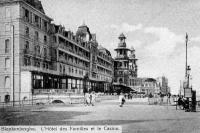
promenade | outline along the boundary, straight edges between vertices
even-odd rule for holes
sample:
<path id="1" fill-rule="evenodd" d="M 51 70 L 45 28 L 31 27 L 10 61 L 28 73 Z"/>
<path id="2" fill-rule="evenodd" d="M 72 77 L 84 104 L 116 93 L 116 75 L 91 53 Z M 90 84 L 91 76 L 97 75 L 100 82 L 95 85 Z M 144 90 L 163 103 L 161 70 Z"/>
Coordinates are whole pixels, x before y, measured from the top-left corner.
<path id="1" fill-rule="evenodd" d="M 121 125 L 123 129 L 123 133 L 200 133 L 200 110 L 197 110 L 197 112 L 186 112 L 183 110 L 176 110 L 175 106 L 159 105 L 148 105 L 147 99 L 140 99 L 127 100 L 124 107 L 119 107 L 117 98 L 116 100 L 107 100 L 99 102 L 94 106 L 86 106 L 82 104 L 66 105 L 58 105 L 40 106 L 28 107 L 12 109 L 1 109 L 0 116 L 0 125 L 68 125 L 66 126 L 73 125 Z"/>

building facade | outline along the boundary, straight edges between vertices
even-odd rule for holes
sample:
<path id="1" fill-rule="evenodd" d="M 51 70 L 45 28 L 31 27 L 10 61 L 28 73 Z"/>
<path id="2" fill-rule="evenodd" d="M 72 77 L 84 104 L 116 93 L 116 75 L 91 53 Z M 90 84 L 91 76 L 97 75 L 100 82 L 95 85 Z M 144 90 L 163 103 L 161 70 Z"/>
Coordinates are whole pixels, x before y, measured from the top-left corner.
<path id="1" fill-rule="evenodd" d="M 45 14 L 41 2 L 38 0 L 0 0 L 0 42 L 1 46 L 0 55 L 1 66 L 0 75 L 0 102 L 9 101 L 19 101 L 23 99 L 30 99 L 33 95 L 51 93 L 62 93 L 66 92 L 79 93 L 83 94 L 85 85 L 86 91 L 92 90 L 104 92 L 109 89 L 113 75 L 113 64 L 114 62 L 109 51 L 99 46 L 97 42 L 95 34 L 91 34 L 88 27 L 84 24 L 80 26 L 75 35 L 70 31 L 66 31 L 64 27 L 60 25 L 53 24 L 52 19 Z M 87 74 L 87 81 L 83 80 Z"/>

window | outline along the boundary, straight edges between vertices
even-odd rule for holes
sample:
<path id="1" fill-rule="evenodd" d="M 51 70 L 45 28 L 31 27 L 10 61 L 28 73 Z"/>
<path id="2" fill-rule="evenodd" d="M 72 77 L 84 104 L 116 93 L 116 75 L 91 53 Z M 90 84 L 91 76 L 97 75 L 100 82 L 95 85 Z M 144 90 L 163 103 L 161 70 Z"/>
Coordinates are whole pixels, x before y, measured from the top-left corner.
<path id="1" fill-rule="evenodd" d="M 44 22 L 44 30 L 47 31 L 47 22 L 46 21 L 42 21 Z"/>
<path id="2" fill-rule="evenodd" d="M 36 15 L 35 14 L 34 21 L 36 24 L 39 24 L 39 17 Z"/>
<path id="3" fill-rule="evenodd" d="M 10 24 L 6 24 L 5 27 L 5 31 L 7 31 L 7 32 L 11 30 Z"/>
<path id="4" fill-rule="evenodd" d="M 8 95 L 5 95 L 5 99 L 3 100 L 7 103 L 8 102 L 10 102 L 10 95 L 6 94 Z"/>
<path id="5" fill-rule="evenodd" d="M 35 40 L 39 40 L 39 34 L 36 30 L 35 33 Z"/>
<path id="6" fill-rule="evenodd" d="M 24 65 L 26 66 L 30 66 L 31 64 L 30 58 L 25 57 L 24 60 Z"/>
<path id="7" fill-rule="evenodd" d="M 28 22 L 29 16 L 29 12 L 26 8 L 25 11 L 25 17 L 27 20 Z"/>
<path id="8" fill-rule="evenodd" d="M 44 84 L 43 76 L 39 75 L 34 75 L 33 78 L 33 88 L 38 89 L 44 88 L 43 87 L 43 82 Z"/>
<path id="9" fill-rule="evenodd" d="M 60 72 L 62 72 L 62 65 L 60 63 Z"/>
<path id="10" fill-rule="evenodd" d="M 7 76 L 5 78 L 5 88 L 10 88 L 10 78 L 11 77 Z"/>
<path id="11" fill-rule="evenodd" d="M 44 39 L 44 43 L 48 42 L 47 41 L 47 36 L 45 34 Z"/>
<path id="12" fill-rule="evenodd" d="M 40 67 L 40 62 L 38 61 L 36 61 L 36 66 L 39 67 Z"/>
<path id="13" fill-rule="evenodd" d="M 62 86 L 61 84 L 62 88 L 62 89 L 66 89 L 66 79 L 61 79 L 62 81 Z"/>
<path id="14" fill-rule="evenodd" d="M 120 50 L 120 55 L 122 55 L 122 50 Z"/>
<path id="15" fill-rule="evenodd" d="M 63 66 L 63 72 L 65 75 L 65 66 Z"/>
<path id="16" fill-rule="evenodd" d="M 29 50 L 29 41 L 26 41 L 25 45 L 24 49 L 25 47 L 25 50 Z"/>
<path id="17" fill-rule="evenodd" d="M 38 45 L 36 46 L 35 47 L 35 51 L 36 55 L 40 55 L 40 46 Z"/>
<path id="18" fill-rule="evenodd" d="M 11 12 L 10 8 L 6 8 L 5 11 L 6 9 L 6 18 L 10 18 L 11 16 Z"/>
<path id="19" fill-rule="evenodd" d="M 5 58 L 5 67 L 6 69 L 10 68 L 10 59 L 9 58 Z"/>
<path id="20" fill-rule="evenodd" d="M 48 49 L 44 48 L 44 57 L 47 57 L 47 50 Z"/>
<path id="21" fill-rule="evenodd" d="M 69 77 L 68 82 L 68 89 L 71 90 L 72 85 L 72 81 Z"/>
<path id="22" fill-rule="evenodd" d="M 32 16 L 33 16 L 31 12 L 30 13 L 29 20 L 31 24 L 32 22 Z"/>
<path id="23" fill-rule="evenodd" d="M 7 39 L 5 41 L 5 53 L 9 53 L 10 47 L 10 41 L 11 40 Z"/>

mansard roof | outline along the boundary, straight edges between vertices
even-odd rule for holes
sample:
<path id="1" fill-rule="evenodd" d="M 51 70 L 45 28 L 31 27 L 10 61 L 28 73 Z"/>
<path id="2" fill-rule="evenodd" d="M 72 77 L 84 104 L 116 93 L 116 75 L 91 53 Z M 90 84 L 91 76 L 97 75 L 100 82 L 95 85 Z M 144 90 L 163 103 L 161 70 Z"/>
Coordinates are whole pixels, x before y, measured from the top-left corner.
<path id="1" fill-rule="evenodd" d="M 40 0 L 0 0 L 0 3 L 7 3 L 12 2 L 16 2 L 20 1 L 25 2 L 31 6 L 35 8 L 44 14 L 45 14 L 42 4 Z"/>
<path id="2" fill-rule="evenodd" d="M 24 0 L 25 2 L 32 6 L 40 11 L 45 14 L 42 4 L 40 0 Z"/>
<path id="3" fill-rule="evenodd" d="M 105 54 L 106 55 L 111 56 L 111 55 L 110 51 L 100 45 L 98 45 L 98 47 L 99 51 Z"/>

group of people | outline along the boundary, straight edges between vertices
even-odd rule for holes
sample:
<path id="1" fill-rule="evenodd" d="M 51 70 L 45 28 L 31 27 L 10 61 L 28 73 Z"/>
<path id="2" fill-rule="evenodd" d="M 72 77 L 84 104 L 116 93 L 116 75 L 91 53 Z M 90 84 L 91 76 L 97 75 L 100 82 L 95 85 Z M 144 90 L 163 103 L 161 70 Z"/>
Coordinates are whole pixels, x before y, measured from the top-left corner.
<path id="1" fill-rule="evenodd" d="M 85 104 L 88 106 L 92 105 L 93 107 L 95 102 L 96 96 L 94 90 L 93 92 L 85 93 Z"/>
<path id="2" fill-rule="evenodd" d="M 184 96 L 178 96 L 178 102 L 177 100 L 179 108 L 182 108 L 184 110 L 189 111 L 189 99 L 188 98 L 186 99 L 182 97 Z"/>

